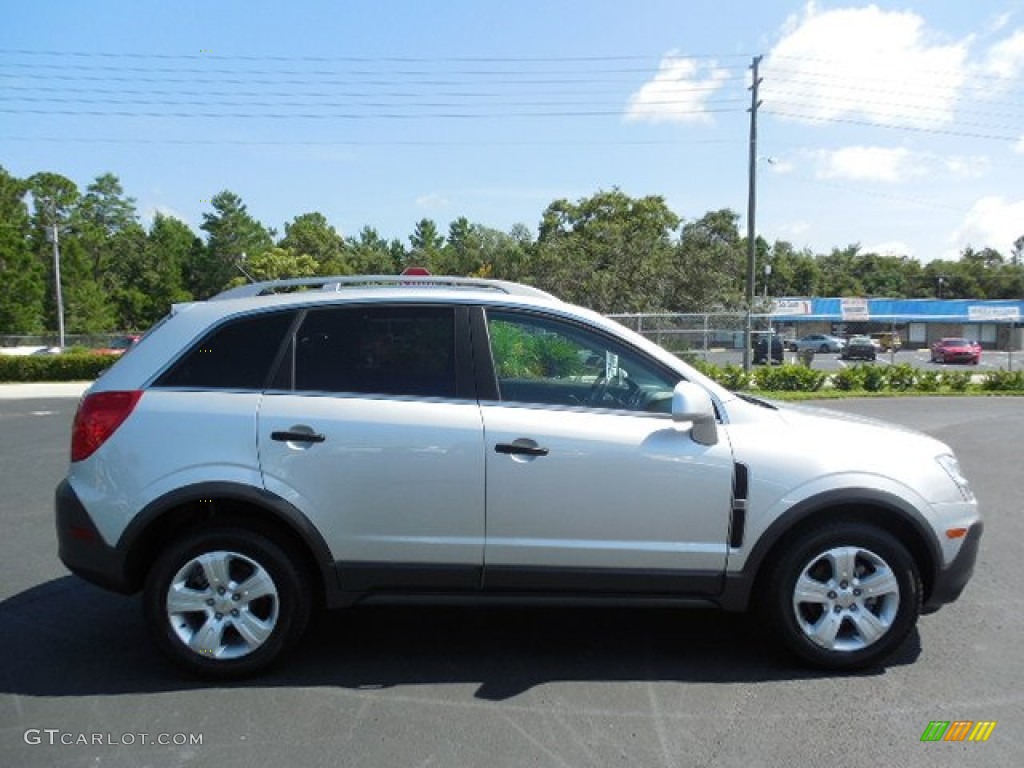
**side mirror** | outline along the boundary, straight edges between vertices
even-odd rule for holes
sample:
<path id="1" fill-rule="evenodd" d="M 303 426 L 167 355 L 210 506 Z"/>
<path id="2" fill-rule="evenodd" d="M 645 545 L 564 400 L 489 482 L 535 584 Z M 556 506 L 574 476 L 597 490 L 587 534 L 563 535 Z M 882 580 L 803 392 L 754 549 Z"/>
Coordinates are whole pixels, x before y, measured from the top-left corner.
<path id="1" fill-rule="evenodd" d="M 697 443 L 710 446 L 718 443 L 717 425 L 713 403 L 708 393 L 701 387 L 691 382 L 681 381 L 675 387 L 673 391 L 671 414 L 674 421 L 689 421 L 693 422 L 691 437 Z"/>

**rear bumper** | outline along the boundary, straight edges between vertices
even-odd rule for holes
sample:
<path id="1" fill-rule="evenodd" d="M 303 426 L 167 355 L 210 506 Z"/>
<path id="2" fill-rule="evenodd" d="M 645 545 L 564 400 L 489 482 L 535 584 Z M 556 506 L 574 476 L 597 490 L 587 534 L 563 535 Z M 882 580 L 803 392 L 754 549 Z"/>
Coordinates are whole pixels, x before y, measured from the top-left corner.
<path id="1" fill-rule="evenodd" d="M 972 575 L 977 558 L 980 540 L 983 530 L 983 523 L 979 521 L 972 525 L 957 556 L 947 568 L 938 571 L 929 597 L 923 607 L 924 611 L 933 611 L 945 604 L 953 602 L 958 599 Z"/>
<path id="2" fill-rule="evenodd" d="M 128 594 L 136 590 L 127 577 L 124 553 L 106 543 L 70 484 L 65 480 L 58 485 L 55 494 L 55 507 L 59 558 L 71 572 L 85 580 L 112 591 Z"/>

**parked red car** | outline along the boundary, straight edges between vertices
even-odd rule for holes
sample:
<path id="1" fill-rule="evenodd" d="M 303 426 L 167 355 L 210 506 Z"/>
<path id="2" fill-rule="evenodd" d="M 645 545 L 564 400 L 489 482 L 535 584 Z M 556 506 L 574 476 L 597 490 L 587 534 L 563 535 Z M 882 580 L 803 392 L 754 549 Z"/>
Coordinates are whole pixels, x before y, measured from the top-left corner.
<path id="1" fill-rule="evenodd" d="M 115 356 L 122 355 L 135 344 L 140 340 L 141 336 L 136 334 L 132 334 L 118 337 L 112 340 L 108 347 L 97 349 L 96 353 Z"/>
<path id="2" fill-rule="evenodd" d="M 941 363 L 964 363 L 974 365 L 979 364 L 981 353 L 981 347 L 976 342 L 963 338 L 944 338 L 933 344 L 931 351 L 931 361 Z"/>

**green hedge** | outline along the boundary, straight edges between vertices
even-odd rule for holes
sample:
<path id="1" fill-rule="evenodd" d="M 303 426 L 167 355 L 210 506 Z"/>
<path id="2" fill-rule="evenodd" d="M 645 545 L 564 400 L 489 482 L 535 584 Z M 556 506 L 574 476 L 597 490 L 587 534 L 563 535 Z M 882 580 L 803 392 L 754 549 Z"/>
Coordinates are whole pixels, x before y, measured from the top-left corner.
<path id="1" fill-rule="evenodd" d="M 694 365 L 703 373 L 728 389 L 739 391 L 753 389 L 768 392 L 815 392 L 828 388 L 842 392 L 859 393 L 945 393 L 996 392 L 1024 393 L 1024 371 L 993 370 L 982 374 L 979 381 L 972 381 L 974 375 L 971 371 L 951 370 L 921 370 L 907 364 L 884 366 L 863 364 L 847 367 L 831 374 L 798 365 L 764 366 L 755 368 L 750 375 L 739 366 L 731 364 L 720 366 L 705 362 L 698 362 Z"/>
<path id="2" fill-rule="evenodd" d="M 104 370 L 114 363 L 117 358 L 86 352 L 73 352 L 64 354 L 19 356 L 0 355 L 0 382 L 48 382 L 93 380 Z"/>
<path id="3" fill-rule="evenodd" d="M 953 370 L 919 370 L 905 364 L 884 367 L 864 364 L 845 368 L 831 375 L 799 365 L 765 366 L 756 368 L 750 376 L 738 365 L 719 366 L 696 360 L 695 367 L 728 389 L 788 392 L 816 392 L 827 386 L 846 392 L 879 392 L 964 393 L 972 391 L 1024 393 L 1024 371 L 993 370 L 983 374 L 979 383 L 972 383 L 972 372 Z M 65 354 L 21 356 L 0 355 L 0 382 L 47 382 L 92 380 L 117 360 L 113 357 L 88 351 L 72 350 Z M 579 365 L 578 360 L 567 358 L 561 349 L 542 348 L 532 345 L 508 357 L 527 368 L 558 368 L 567 363 Z"/>

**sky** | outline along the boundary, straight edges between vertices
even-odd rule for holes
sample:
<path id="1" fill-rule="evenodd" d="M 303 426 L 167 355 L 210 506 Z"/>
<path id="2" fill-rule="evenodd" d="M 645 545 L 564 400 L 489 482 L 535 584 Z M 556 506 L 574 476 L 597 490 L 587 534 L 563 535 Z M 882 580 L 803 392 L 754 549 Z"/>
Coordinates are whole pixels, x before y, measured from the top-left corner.
<path id="1" fill-rule="evenodd" d="M 369 225 L 385 237 L 406 240 L 419 219 L 432 218 L 443 232 L 458 217 L 503 231 L 522 223 L 535 231 L 545 208 L 556 199 L 577 200 L 614 187 L 634 197 L 659 194 L 685 222 L 724 207 L 737 212 L 746 231 L 752 64 L 760 56 L 756 155 L 757 233 L 820 253 L 858 243 L 862 250 L 920 259 L 956 258 L 966 245 L 1009 254 L 1024 225 L 1024 0 L 906 0 L 899 2 L 744 0 L 419 0 L 208 0 L 79 2 L 7 3 L 0 31 L 0 165 L 19 178 L 41 171 L 60 172 L 84 188 L 101 173 L 115 173 L 147 223 L 157 211 L 178 217 L 198 231 L 213 195 L 226 188 L 240 195 L 254 216 L 283 235 L 285 224 L 302 213 L 320 211 L 346 237 Z"/>

